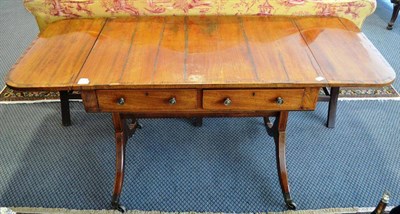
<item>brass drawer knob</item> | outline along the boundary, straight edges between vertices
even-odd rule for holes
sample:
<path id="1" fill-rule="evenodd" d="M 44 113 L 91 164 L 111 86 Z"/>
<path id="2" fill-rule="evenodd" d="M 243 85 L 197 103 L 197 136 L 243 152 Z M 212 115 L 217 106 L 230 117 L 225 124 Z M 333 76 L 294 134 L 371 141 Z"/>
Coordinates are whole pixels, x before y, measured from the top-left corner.
<path id="1" fill-rule="evenodd" d="M 170 106 L 171 105 L 175 105 L 177 102 L 176 98 L 174 97 L 172 97 L 169 101 Z"/>
<path id="2" fill-rule="evenodd" d="M 282 97 L 278 97 L 276 100 L 276 102 L 278 105 L 282 105 L 284 102 L 283 98 Z"/>
<path id="3" fill-rule="evenodd" d="M 226 106 L 230 106 L 232 104 L 232 100 L 230 98 L 226 98 L 224 101 L 224 105 Z"/>
<path id="4" fill-rule="evenodd" d="M 124 105 L 125 103 L 125 99 L 121 97 L 121 98 L 118 99 L 117 102 L 118 105 Z"/>

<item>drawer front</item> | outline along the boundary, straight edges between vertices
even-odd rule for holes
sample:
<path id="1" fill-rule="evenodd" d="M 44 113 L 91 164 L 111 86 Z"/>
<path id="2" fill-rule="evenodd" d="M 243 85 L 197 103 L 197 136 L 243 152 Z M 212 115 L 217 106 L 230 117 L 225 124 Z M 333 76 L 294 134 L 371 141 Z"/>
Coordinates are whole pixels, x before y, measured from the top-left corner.
<path id="1" fill-rule="evenodd" d="M 235 110 L 298 110 L 302 109 L 304 93 L 304 89 L 267 89 L 263 90 L 203 90 L 203 108 L 210 110 L 226 110 L 228 109 Z"/>
<path id="2" fill-rule="evenodd" d="M 99 107 L 102 111 L 148 111 L 146 110 L 171 111 L 176 110 L 195 109 L 197 106 L 197 90 L 97 90 L 97 96 Z"/>

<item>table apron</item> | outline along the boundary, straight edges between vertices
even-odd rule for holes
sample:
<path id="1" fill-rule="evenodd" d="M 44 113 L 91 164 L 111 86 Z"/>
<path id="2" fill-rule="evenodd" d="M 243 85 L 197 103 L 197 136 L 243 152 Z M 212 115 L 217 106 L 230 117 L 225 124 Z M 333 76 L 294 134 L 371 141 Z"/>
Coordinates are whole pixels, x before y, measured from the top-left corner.
<path id="1" fill-rule="evenodd" d="M 318 99 L 319 88 L 279 88 L 275 89 L 161 89 L 97 90 L 87 90 L 81 91 L 83 102 L 87 112 L 133 112 L 142 116 L 167 117 L 173 117 L 208 116 L 256 116 L 263 115 L 268 112 L 314 110 Z"/>

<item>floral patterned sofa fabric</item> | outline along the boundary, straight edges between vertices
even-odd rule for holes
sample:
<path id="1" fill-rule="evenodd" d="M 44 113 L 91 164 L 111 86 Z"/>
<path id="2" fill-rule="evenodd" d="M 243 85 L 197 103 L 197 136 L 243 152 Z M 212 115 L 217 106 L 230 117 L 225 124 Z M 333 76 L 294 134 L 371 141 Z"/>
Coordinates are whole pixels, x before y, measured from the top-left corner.
<path id="1" fill-rule="evenodd" d="M 61 19 L 72 18 L 118 17 L 124 16 L 169 15 L 268 15 L 311 16 L 315 15 L 322 16 L 335 16 L 349 19 L 361 28 L 363 22 L 367 16 L 373 13 L 376 7 L 376 0 L 24 0 L 25 7 L 35 16 L 41 31 L 50 23 Z"/>

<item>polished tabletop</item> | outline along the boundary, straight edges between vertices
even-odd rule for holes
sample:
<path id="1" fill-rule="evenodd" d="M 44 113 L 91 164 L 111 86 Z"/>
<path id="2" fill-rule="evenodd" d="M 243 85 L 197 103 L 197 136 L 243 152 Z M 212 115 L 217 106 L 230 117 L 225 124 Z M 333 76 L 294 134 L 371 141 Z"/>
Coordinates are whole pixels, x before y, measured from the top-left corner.
<path id="1" fill-rule="evenodd" d="M 150 88 L 239 88 L 243 87 L 264 88 L 284 87 L 288 88 L 303 87 L 380 86 L 390 84 L 395 78 L 395 73 L 389 64 L 360 30 L 351 22 L 345 19 L 333 17 L 272 17 L 250 16 L 165 16 L 161 17 L 141 17 L 106 19 L 74 19 L 59 21 L 52 24 L 41 33 L 8 75 L 6 81 L 9 87 L 30 90 L 70 90 Z"/>

